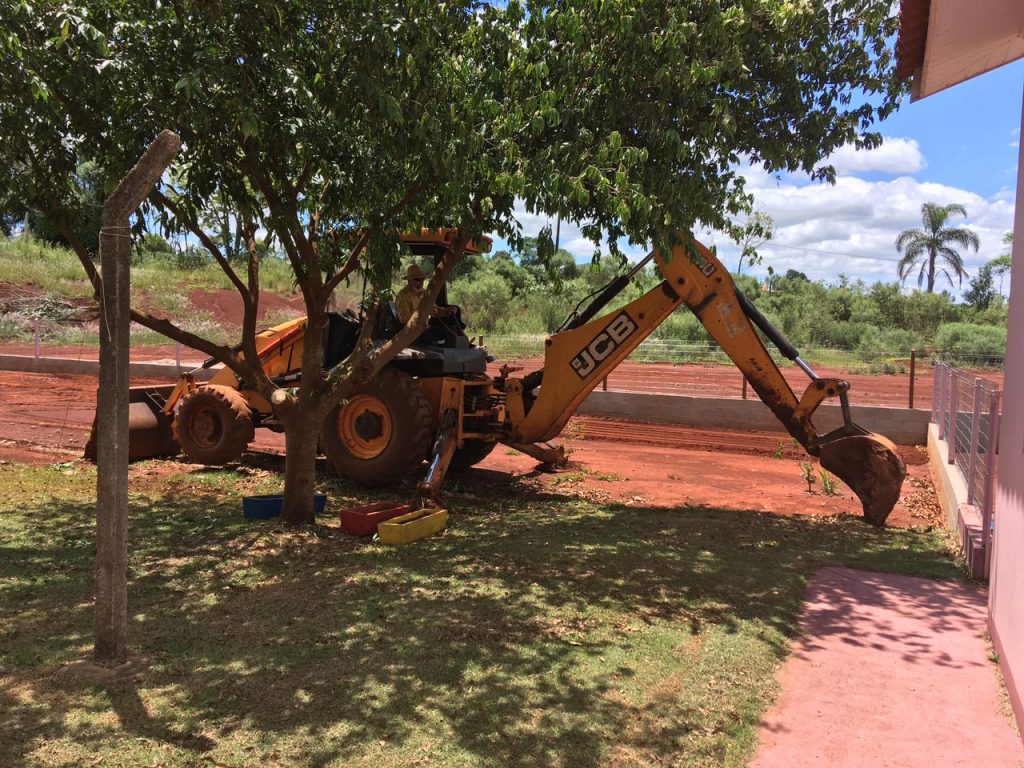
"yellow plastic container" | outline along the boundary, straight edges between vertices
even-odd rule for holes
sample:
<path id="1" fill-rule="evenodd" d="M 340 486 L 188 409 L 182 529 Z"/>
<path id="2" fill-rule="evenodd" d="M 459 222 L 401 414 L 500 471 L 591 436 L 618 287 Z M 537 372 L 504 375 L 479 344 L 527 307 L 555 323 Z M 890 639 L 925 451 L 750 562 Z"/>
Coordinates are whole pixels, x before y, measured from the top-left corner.
<path id="1" fill-rule="evenodd" d="M 398 545 L 407 544 L 429 536 L 442 530 L 446 526 L 447 518 L 447 510 L 439 508 L 425 508 L 379 523 L 378 528 L 379 540 L 383 543 Z"/>

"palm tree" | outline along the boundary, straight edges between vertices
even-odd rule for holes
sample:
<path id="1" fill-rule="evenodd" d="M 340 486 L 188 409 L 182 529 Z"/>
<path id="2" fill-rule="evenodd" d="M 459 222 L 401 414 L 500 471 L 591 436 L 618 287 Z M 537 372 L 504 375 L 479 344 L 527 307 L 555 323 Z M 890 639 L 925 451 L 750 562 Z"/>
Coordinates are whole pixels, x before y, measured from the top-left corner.
<path id="1" fill-rule="evenodd" d="M 1001 255 L 989 263 L 992 265 L 994 275 L 998 275 L 1000 279 L 999 292 L 1001 295 L 1003 291 L 1003 277 L 1011 270 L 1013 233 L 1008 231 L 1004 236 L 1002 242 L 1011 246 L 1010 251 Z"/>
<path id="2" fill-rule="evenodd" d="M 966 229 L 946 226 L 949 217 L 955 213 L 966 217 L 966 209 L 960 204 L 939 205 L 931 202 L 922 205 L 922 229 L 908 229 L 901 232 L 895 242 L 897 251 L 904 254 L 898 265 L 898 272 L 901 282 L 905 280 L 920 263 L 917 282 L 919 287 L 927 277 L 927 292 L 932 293 L 935 287 L 936 263 L 940 259 L 945 262 L 945 266 L 939 266 L 938 271 L 946 277 L 953 287 L 953 274 L 957 277 L 957 285 L 962 285 L 963 278 L 967 276 L 961 256 L 954 246 L 979 249 L 979 239 L 975 233 Z"/>

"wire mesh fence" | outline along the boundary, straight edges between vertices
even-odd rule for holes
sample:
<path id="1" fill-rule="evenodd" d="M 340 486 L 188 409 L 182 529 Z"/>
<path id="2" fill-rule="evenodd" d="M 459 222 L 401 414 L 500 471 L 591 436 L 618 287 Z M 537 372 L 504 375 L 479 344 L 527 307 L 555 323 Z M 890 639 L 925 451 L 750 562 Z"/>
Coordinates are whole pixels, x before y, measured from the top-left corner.
<path id="1" fill-rule="evenodd" d="M 960 471 L 967 487 L 968 502 L 980 508 L 982 519 L 982 542 L 987 564 L 993 515 L 996 463 L 1002 394 L 1000 383 L 954 367 L 944 362 L 937 362 L 934 371 L 935 385 L 931 420 L 938 426 L 940 438 L 946 441 L 947 451 L 946 461 Z"/>
<path id="2" fill-rule="evenodd" d="M 600 386 L 611 391 L 727 398 L 754 397 L 746 389 L 743 378 L 722 349 L 715 344 L 687 342 L 673 339 L 647 338 Z M 801 350 L 802 358 L 821 375 L 845 378 L 851 382 L 851 400 L 854 404 L 912 407 L 930 402 L 932 391 L 932 365 L 938 353 L 920 355 L 910 350 L 873 350 L 809 346 Z M 501 363 L 513 363 L 530 372 L 542 366 L 545 335 L 498 335 L 485 337 L 485 344 Z M 775 353 L 783 374 L 798 394 L 808 385 L 808 377 L 798 368 Z M 960 355 L 968 367 L 991 370 L 990 376 L 1001 377 L 1001 360 L 988 355 L 973 359 L 968 355 Z"/>
<path id="3" fill-rule="evenodd" d="M 1000 383 L 1002 358 L 988 354 L 974 355 L 960 351 L 919 354 L 906 350 L 825 347 L 811 345 L 801 348 L 802 358 L 821 376 L 843 378 L 851 384 L 851 403 L 855 405 L 881 405 L 895 407 L 927 406 L 932 400 L 932 369 L 936 358 L 978 371 Z M 755 396 L 745 385 L 744 378 L 717 344 L 651 337 L 644 340 L 623 364 L 617 366 L 598 387 L 609 391 L 740 399 Z M 513 335 L 487 335 L 482 341 L 497 360 L 491 371 L 508 362 L 527 372 L 543 367 L 546 334 L 517 334 Z M 82 339 L 57 345 L 36 337 L 35 341 L 0 342 L 0 354 L 34 355 L 96 359 L 98 348 Z M 187 367 L 202 361 L 202 354 L 167 343 L 159 344 L 160 336 L 153 339 L 133 338 L 131 354 L 133 360 L 177 359 Z M 799 396 L 808 384 L 808 377 L 798 368 L 775 352 L 774 356 L 791 387 Z"/>

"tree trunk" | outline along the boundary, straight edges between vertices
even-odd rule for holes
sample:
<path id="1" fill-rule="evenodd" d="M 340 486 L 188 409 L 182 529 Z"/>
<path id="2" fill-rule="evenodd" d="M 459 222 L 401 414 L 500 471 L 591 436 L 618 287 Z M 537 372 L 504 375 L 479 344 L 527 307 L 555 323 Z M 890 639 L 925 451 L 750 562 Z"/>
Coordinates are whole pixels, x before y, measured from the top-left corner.
<path id="1" fill-rule="evenodd" d="M 934 288 L 935 276 L 935 270 L 936 254 L 932 252 L 929 256 L 929 264 L 927 286 L 927 293 L 932 293 Z"/>
<path id="2" fill-rule="evenodd" d="M 322 417 L 315 416 L 316 409 L 307 402 L 303 407 L 297 404 L 292 417 L 288 419 L 285 431 L 286 445 L 285 481 L 282 514 L 282 522 L 291 525 L 315 525 L 314 497 L 316 473 L 316 456 Z"/>

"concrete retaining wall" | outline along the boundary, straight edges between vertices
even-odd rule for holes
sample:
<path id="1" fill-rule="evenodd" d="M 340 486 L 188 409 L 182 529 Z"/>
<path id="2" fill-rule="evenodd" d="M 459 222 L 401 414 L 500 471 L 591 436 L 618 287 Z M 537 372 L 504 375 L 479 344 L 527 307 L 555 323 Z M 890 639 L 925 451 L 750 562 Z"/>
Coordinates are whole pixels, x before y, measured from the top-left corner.
<path id="1" fill-rule="evenodd" d="M 986 555 L 983 545 L 983 522 L 980 509 L 969 503 L 967 485 L 961 470 L 954 464 L 948 463 L 949 442 L 939 438 L 939 425 L 930 424 L 928 430 L 928 448 L 929 464 L 936 482 L 936 492 L 946 520 L 946 525 L 957 534 L 971 577 L 984 580 L 986 572 Z"/>
<path id="2" fill-rule="evenodd" d="M 758 399 L 749 400 L 622 392 L 608 392 L 597 390 L 590 394 L 578 411 L 584 414 L 640 421 L 671 423 L 695 427 L 743 430 L 783 431 L 773 413 Z M 927 440 L 930 410 L 872 406 L 852 406 L 851 411 L 852 418 L 865 429 L 885 435 L 898 444 L 915 445 L 924 444 Z M 99 365 L 97 361 L 10 355 L 0 355 L 0 370 L 58 374 L 98 375 Z M 130 376 L 175 379 L 179 369 L 172 363 L 152 363 L 132 362 L 130 366 Z M 814 415 L 815 425 L 822 434 L 842 425 L 842 417 L 839 405 L 823 404 Z M 207 380 L 215 372 L 210 369 L 197 372 L 196 379 Z"/>
<path id="3" fill-rule="evenodd" d="M 78 360 L 67 358 L 39 357 L 16 355 L 0 355 L 0 370 L 36 373 L 86 375 L 99 376 L 99 362 L 95 360 Z M 130 362 L 130 377 L 177 379 L 180 369 L 173 363 L 143 362 Z M 213 374 L 215 370 L 205 369 L 195 373 L 196 380 L 208 380 Z"/>
<path id="4" fill-rule="evenodd" d="M 961 472 L 955 465 L 948 463 L 948 442 L 939 438 L 939 425 L 929 424 L 927 445 L 929 461 L 933 476 L 936 480 L 936 490 L 939 502 L 944 511 L 947 525 L 951 530 L 956 530 L 959 507 L 968 501 L 967 485 Z"/>
<path id="5" fill-rule="evenodd" d="M 671 423 L 694 427 L 745 430 L 782 431 L 781 425 L 771 411 L 758 399 L 749 400 L 603 391 L 598 390 L 591 393 L 578 411 L 584 414 L 642 421 Z M 926 442 L 930 410 L 868 406 L 851 406 L 852 419 L 866 429 L 886 436 L 898 444 L 921 445 Z M 843 424 L 839 405 L 823 404 L 814 414 L 814 423 L 820 432 L 828 432 Z"/>

